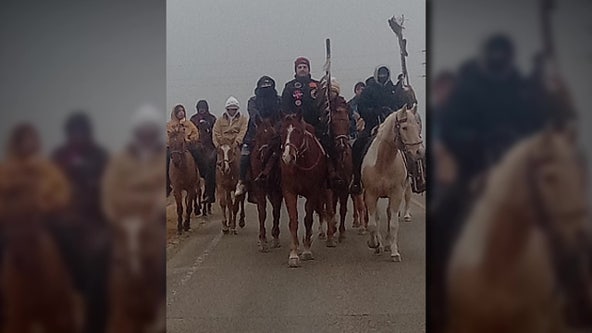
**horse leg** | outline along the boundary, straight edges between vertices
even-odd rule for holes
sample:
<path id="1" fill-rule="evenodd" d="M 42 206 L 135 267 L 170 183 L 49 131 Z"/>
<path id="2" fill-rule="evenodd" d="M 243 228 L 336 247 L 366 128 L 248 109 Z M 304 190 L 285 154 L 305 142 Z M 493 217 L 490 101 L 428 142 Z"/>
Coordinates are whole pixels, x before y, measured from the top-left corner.
<path id="1" fill-rule="evenodd" d="M 298 222 L 297 199 L 297 195 L 289 193 L 285 193 L 284 198 L 286 206 L 289 216 L 289 227 L 291 235 L 291 243 L 289 259 L 288 261 L 289 267 L 300 267 L 300 260 L 298 254 L 299 241 L 298 240 Z"/>
<path id="2" fill-rule="evenodd" d="M 222 222 L 222 231 L 224 234 L 228 234 L 229 230 L 228 226 L 228 222 L 227 209 L 226 211 L 227 205 L 227 197 L 225 191 L 219 191 L 219 203 L 222 213 L 223 217 Z"/>
<path id="3" fill-rule="evenodd" d="M 401 256 L 398 247 L 398 234 L 400 223 L 398 218 L 392 218 L 393 213 L 400 207 L 401 201 L 401 193 L 397 191 L 395 194 L 390 197 L 387 209 L 387 222 L 388 230 L 387 237 L 388 249 L 386 246 L 384 250 L 390 250 L 392 260 L 396 262 L 401 262 Z"/>
<path id="4" fill-rule="evenodd" d="M 326 240 L 327 236 L 327 233 L 325 229 L 325 218 L 323 214 L 319 211 L 317 211 L 319 218 L 318 234 L 318 238 L 321 240 Z"/>
<path id="5" fill-rule="evenodd" d="M 368 230 L 370 233 L 370 237 L 367 243 L 368 247 L 374 249 L 376 254 L 382 253 L 382 245 L 380 241 L 379 230 L 379 215 L 376 210 L 377 206 L 378 197 L 375 195 L 365 190 L 364 199 L 368 213 Z"/>
<path id="6" fill-rule="evenodd" d="M 280 232 L 279 224 L 280 220 L 281 209 L 282 197 L 281 193 L 275 193 L 270 197 L 272 206 L 273 222 L 272 233 L 273 239 L 272 244 L 272 248 L 279 248 L 280 246 L 279 238 Z"/>
<path id="7" fill-rule="evenodd" d="M 338 241 L 341 242 L 346 239 L 345 238 L 345 223 L 347 212 L 347 205 L 348 197 L 350 197 L 346 194 L 342 194 L 339 199 L 340 201 L 340 217 L 339 236 Z M 336 204 L 334 210 L 336 211 Z M 333 200 L 336 201 L 336 199 Z"/>
<path id="8" fill-rule="evenodd" d="M 363 235 L 367 234 L 368 222 L 368 217 L 367 210 L 363 197 L 363 195 L 356 195 L 355 198 L 358 213 L 359 217 L 358 234 Z"/>
<path id="9" fill-rule="evenodd" d="M 189 190 L 188 192 L 187 190 L 186 203 L 186 217 L 184 223 L 184 231 L 187 231 L 186 232 L 190 230 L 190 218 L 193 211 L 193 202 L 195 194 L 194 190 Z"/>
<path id="10" fill-rule="evenodd" d="M 196 192 L 196 194 L 193 201 L 194 201 L 194 207 L 195 215 L 197 216 L 201 215 L 202 206 L 201 203 L 201 197 L 202 193 L 201 189 L 201 185 L 198 181 Z"/>
<path id="11" fill-rule="evenodd" d="M 409 181 L 406 182 L 404 200 L 403 220 L 406 222 L 411 222 L 412 218 L 412 217 L 409 210 L 411 197 L 411 186 Z"/>
<path id="12" fill-rule="evenodd" d="M 336 227 L 335 210 L 333 204 L 333 190 L 328 190 L 321 196 L 322 200 L 317 201 L 321 203 L 319 208 L 322 212 L 324 207 L 324 216 L 326 220 L 327 226 L 327 236 L 326 247 L 336 247 L 336 242 L 334 238 L 336 231 Z"/>
<path id="13" fill-rule="evenodd" d="M 230 203 L 229 207 L 230 213 L 230 230 L 231 234 L 236 235 L 237 235 L 236 224 L 236 219 L 239 207 L 238 200 L 234 194 L 234 190 L 230 190 L 229 192 L 228 190 L 228 199 Z"/>
<path id="14" fill-rule="evenodd" d="M 178 235 L 181 235 L 183 231 L 182 223 L 183 217 L 183 207 L 182 192 L 175 189 L 174 192 L 174 197 L 176 202 L 177 220 L 177 231 Z"/>
<path id="15" fill-rule="evenodd" d="M 262 252 L 268 252 L 269 249 L 267 240 L 266 235 L 265 220 L 266 222 L 266 207 L 265 194 L 261 195 L 263 191 L 257 191 L 257 204 L 259 223 L 259 250 Z"/>
<path id="16" fill-rule="evenodd" d="M 312 199 L 306 199 L 305 208 L 305 215 L 304 219 L 305 229 L 305 235 L 303 239 L 304 249 L 302 255 L 302 260 L 310 260 L 314 259 L 311 250 L 313 228 L 313 222 L 315 205 L 317 202 L 316 198 Z"/>
<path id="17" fill-rule="evenodd" d="M 240 200 L 239 198 L 240 208 L 240 213 L 239 226 L 240 228 L 244 228 L 245 224 L 245 212 L 244 210 L 245 196 L 241 196 Z"/>
<path id="18" fill-rule="evenodd" d="M 356 202 L 356 197 L 352 194 L 351 196 L 353 209 L 353 213 L 352 228 L 358 228 L 360 225 L 360 218 L 358 210 L 359 209 L 358 204 L 357 200 Z"/>

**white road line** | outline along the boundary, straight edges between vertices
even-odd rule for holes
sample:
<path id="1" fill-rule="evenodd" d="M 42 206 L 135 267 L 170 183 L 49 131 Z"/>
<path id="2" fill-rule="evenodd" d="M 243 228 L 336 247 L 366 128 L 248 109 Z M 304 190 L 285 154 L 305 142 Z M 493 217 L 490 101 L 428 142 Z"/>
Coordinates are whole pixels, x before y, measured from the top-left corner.
<path id="1" fill-rule="evenodd" d="M 203 263 L 209 254 L 214 249 L 221 239 L 223 235 L 222 233 L 218 233 L 212 240 L 208 245 L 204 251 L 198 256 L 181 279 L 176 288 L 171 291 L 167 304 L 170 305 L 173 303 L 173 299 L 177 293 L 177 289 L 183 287 L 191 279 L 193 275 L 199 268 Z"/>

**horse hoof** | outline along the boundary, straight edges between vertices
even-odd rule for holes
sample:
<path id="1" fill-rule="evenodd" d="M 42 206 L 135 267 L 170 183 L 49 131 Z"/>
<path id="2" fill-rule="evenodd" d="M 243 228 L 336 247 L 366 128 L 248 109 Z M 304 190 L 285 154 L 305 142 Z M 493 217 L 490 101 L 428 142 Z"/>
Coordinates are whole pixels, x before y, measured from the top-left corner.
<path id="1" fill-rule="evenodd" d="M 319 233 L 318 238 L 321 240 L 325 240 L 326 238 L 326 234 L 324 233 Z"/>
<path id="2" fill-rule="evenodd" d="M 233 229 L 230 231 L 232 235 L 238 235 L 237 230 L 235 229 Z"/>
<path id="3" fill-rule="evenodd" d="M 340 233 L 338 240 L 339 243 L 342 243 L 346 238 L 346 236 L 345 235 Z"/>
<path id="4" fill-rule="evenodd" d="M 332 248 L 337 246 L 335 239 L 331 238 L 326 241 L 326 245 L 327 247 L 331 247 Z"/>
<path id="5" fill-rule="evenodd" d="M 178 236 L 182 235 L 183 231 L 182 233 L 182 230 L 177 230 L 177 234 Z"/>
<path id="6" fill-rule="evenodd" d="M 390 245 L 386 245 L 385 247 L 384 245 L 384 251 L 387 252 L 391 252 L 391 247 Z"/>
<path id="7" fill-rule="evenodd" d="M 301 259 L 304 261 L 311 260 L 315 259 L 314 258 L 312 254 L 312 252 L 308 251 L 304 251 L 302 254 Z"/>
<path id="8" fill-rule="evenodd" d="M 391 254 L 391 258 L 393 261 L 394 262 L 401 262 L 402 259 L 400 254 Z"/>
<path id="9" fill-rule="evenodd" d="M 267 241 L 263 242 L 260 242 L 259 247 L 260 252 L 265 253 L 269 252 L 269 247 Z"/>
<path id="10" fill-rule="evenodd" d="M 239 222 L 239 226 L 240 228 L 244 228 L 245 226 L 245 220 L 243 219 L 242 218 Z"/>
<path id="11" fill-rule="evenodd" d="M 290 257 L 288 261 L 289 267 L 292 268 L 296 268 L 300 266 L 300 261 L 299 257 Z"/>
<path id="12" fill-rule="evenodd" d="M 280 248 L 281 246 L 279 239 L 274 239 L 272 242 L 272 248 Z"/>
<path id="13" fill-rule="evenodd" d="M 371 249 L 377 249 L 379 246 L 379 244 L 376 244 L 373 239 L 371 239 L 367 241 L 367 246 Z"/>
<path id="14" fill-rule="evenodd" d="M 222 229 L 223 234 L 228 234 L 229 232 L 229 230 L 227 229 Z"/>
<path id="15" fill-rule="evenodd" d="M 367 234 L 367 230 L 364 228 L 360 228 L 358 231 L 358 235 L 365 235 Z"/>
<path id="16" fill-rule="evenodd" d="M 375 248 L 374 253 L 377 255 L 381 254 L 384 250 L 384 248 L 383 247 L 379 245 L 379 246 Z"/>
<path id="17" fill-rule="evenodd" d="M 411 222 L 412 220 L 412 219 L 411 215 L 404 215 L 406 216 L 402 219 L 406 222 Z"/>

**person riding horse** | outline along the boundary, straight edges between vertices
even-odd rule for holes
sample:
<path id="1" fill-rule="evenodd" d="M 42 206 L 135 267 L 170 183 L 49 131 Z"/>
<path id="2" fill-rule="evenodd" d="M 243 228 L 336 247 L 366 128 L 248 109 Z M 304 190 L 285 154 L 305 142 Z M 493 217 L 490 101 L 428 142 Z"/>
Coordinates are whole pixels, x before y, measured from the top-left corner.
<path id="1" fill-rule="evenodd" d="M 282 112 L 289 114 L 298 113 L 302 114 L 304 121 L 310 125 L 315 129 L 315 135 L 321 143 L 326 154 L 333 157 L 333 141 L 329 134 L 327 116 L 322 114 L 315 102 L 320 88 L 320 82 L 311 78 L 310 71 L 310 61 L 304 57 L 300 57 L 295 60 L 295 78 L 285 84 L 281 99 L 281 106 Z M 329 175 L 329 184 L 332 188 L 344 181 L 338 177 L 335 171 L 335 167 L 331 157 L 330 157 L 327 164 Z"/>
<path id="2" fill-rule="evenodd" d="M 167 160 L 166 164 L 167 184 L 167 197 L 172 190 L 169 177 L 168 176 L 170 163 L 171 153 L 168 147 L 169 134 L 173 132 L 176 126 L 182 126 L 185 133 L 186 142 L 188 145 L 188 149 L 193 157 L 197 165 L 203 165 L 197 148 L 197 144 L 199 140 L 199 133 L 194 124 L 186 119 L 186 111 L 184 105 L 178 104 L 173 109 L 171 113 L 171 119 L 167 124 L 166 128 L 167 134 Z"/>
<path id="3" fill-rule="evenodd" d="M 281 116 L 280 111 L 280 106 L 281 100 L 275 88 L 275 82 L 270 76 L 262 76 L 257 82 L 257 86 L 255 90 L 255 96 L 251 97 L 248 102 L 249 123 L 247 132 L 245 136 L 241 153 L 240 168 L 240 179 L 235 193 L 237 196 L 244 194 L 247 177 L 251 167 L 250 158 L 256 132 L 256 126 L 255 124 L 257 120 L 270 120 L 274 126 L 278 124 Z M 254 181 L 264 181 L 277 160 L 279 149 L 281 144 L 279 134 L 277 139 L 269 143 L 271 148 L 269 150 L 270 154 L 264 158 L 265 168 L 259 175 L 253 175 Z"/>
<path id="4" fill-rule="evenodd" d="M 240 107 L 239 102 L 235 97 L 232 96 L 227 99 L 225 106 L 226 110 L 220 118 L 216 120 L 213 129 L 213 141 L 214 145 L 217 149 L 221 146 L 223 142 L 227 142 L 234 143 L 238 148 L 242 145 L 248 126 L 247 120 L 239 111 Z"/>
<path id="5" fill-rule="evenodd" d="M 200 137 L 202 148 L 202 155 L 205 153 L 206 155 L 201 157 L 202 165 L 198 165 L 201 175 L 204 179 L 205 183 L 205 194 L 203 203 L 213 203 L 215 200 L 215 191 L 216 187 L 215 176 L 215 154 L 212 154 L 213 161 L 209 161 L 207 155 L 209 149 L 205 148 L 209 145 L 213 152 L 213 147 L 209 142 L 212 138 L 212 131 L 214 124 L 216 121 L 216 117 L 209 112 L 209 106 L 206 100 L 199 100 L 196 105 L 197 113 L 192 116 L 190 120 L 198 129 L 202 130 Z M 204 138 L 203 128 L 207 129 L 205 135 L 209 135 L 209 138 Z M 208 141 L 207 145 L 203 144 Z"/>
<path id="6" fill-rule="evenodd" d="M 354 176 L 353 183 L 350 190 L 352 194 L 361 194 L 362 190 L 361 183 L 361 168 L 363 159 L 374 136 L 374 130 L 393 112 L 398 110 L 406 104 L 410 107 L 417 102 L 412 94 L 404 94 L 400 84 L 396 85 L 390 80 L 391 72 L 387 66 L 382 65 L 375 68 L 374 76 L 366 81 L 367 85 L 360 97 L 358 104 L 358 111 L 365 124 L 363 129 L 354 143 L 353 148 Z"/>

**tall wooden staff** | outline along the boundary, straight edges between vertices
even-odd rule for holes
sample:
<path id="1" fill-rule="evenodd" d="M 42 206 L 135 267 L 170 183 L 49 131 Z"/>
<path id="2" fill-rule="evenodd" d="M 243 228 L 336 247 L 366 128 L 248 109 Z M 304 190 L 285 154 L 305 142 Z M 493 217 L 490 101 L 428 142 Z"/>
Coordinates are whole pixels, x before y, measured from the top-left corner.
<path id="1" fill-rule="evenodd" d="M 399 43 L 402 72 L 406 82 L 406 86 L 410 86 L 409 79 L 406 62 L 406 57 L 409 55 L 406 49 L 407 41 L 403 36 L 403 30 L 404 16 L 402 15 L 400 19 L 396 20 L 394 16 L 389 19 L 388 22 L 392 30 L 397 37 Z"/>

